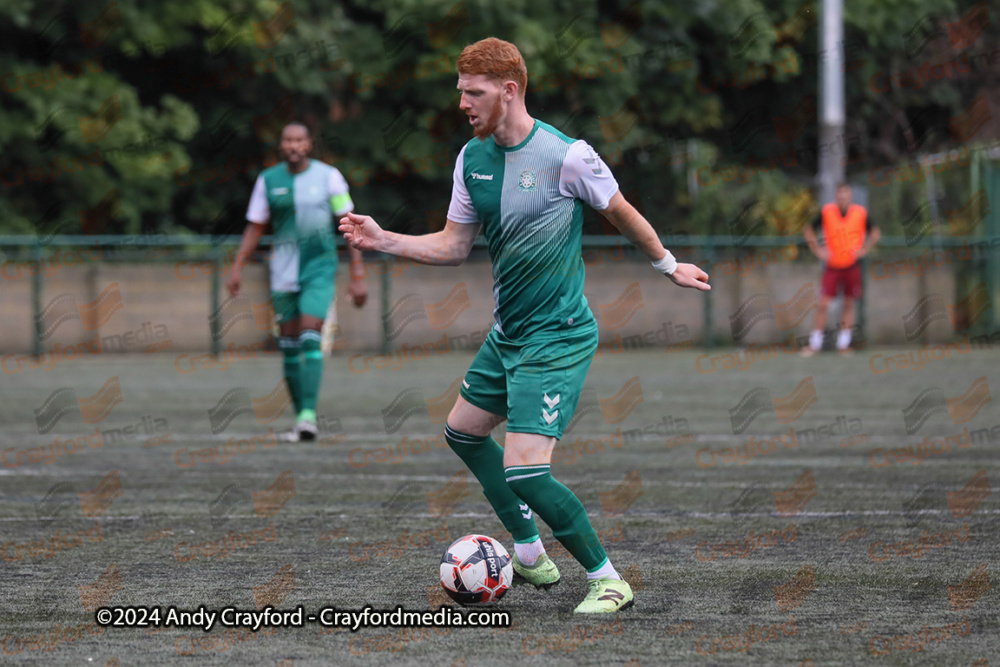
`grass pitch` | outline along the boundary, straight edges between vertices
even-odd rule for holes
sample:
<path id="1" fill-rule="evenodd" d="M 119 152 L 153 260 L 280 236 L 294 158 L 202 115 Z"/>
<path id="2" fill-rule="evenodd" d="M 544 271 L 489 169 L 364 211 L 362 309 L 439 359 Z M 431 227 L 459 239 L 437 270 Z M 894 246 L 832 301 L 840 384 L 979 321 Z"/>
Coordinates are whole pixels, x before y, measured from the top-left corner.
<path id="1" fill-rule="evenodd" d="M 352 373 L 347 356 L 328 360 L 319 409 L 325 431 L 316 443 L 271 443 L 268 434 L 291 426 L 291 408 L 273 422 L 281 361 L 277 354 L 179 374 L 175 355 L 101 356 L 5 377 L 0 404 L 0 522 L 4 552 L 0 636 L 3 659 L 28 664 L 479 664 L 710 665 L 781 664 L 966 665 L 996 662 L 1000 639 L 997 616 L 998 526 L 996 443 L 985 430 L 1000 424 L 1000 413 L 987 394 L 1000 388 L 995 352 L 980 351 L 876 375 L 869 358 L 909 352 L 874 350 L 852 356 L 760 360 L 745 371 L 698 372 L 700 352 L 638 352 L 596 358 L 576 421 L 559 446 L 553 473 L 581 497 L 615 565 L 636 588 L 636 606 L 614 618 L 579 618 L 570 613 L 585 593 L 585 574 L 538 522 L 544 539 L 563 574 L 562 584 L 547 594 L 517 587 L 501 603 L 515 621 L 511 629 L 329 631 L 315 625 L 252 635 L 230 631 L 97 629 L 87 608 L 99 604 L 250 608 L 279 599 L 279 606 L 427 609 L 436 600 L 438 559 L 449 541 L 471 532 L 494 535 L 513 548 L 478 487 L 440 437 L 441 406 L 473 357 L 456 353 L 361 374 Z M 120 380 L 121 403 L 102 403 L 98 391 L 114 375 Z M 917 463 L 923 442 L 930 454 Z"/>

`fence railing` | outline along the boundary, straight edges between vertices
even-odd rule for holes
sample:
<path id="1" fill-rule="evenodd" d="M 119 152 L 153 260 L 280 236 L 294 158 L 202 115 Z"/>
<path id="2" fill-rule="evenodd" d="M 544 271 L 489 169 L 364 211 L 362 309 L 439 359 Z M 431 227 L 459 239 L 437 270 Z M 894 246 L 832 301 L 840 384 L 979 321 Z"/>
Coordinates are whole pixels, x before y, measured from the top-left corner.
<path id="1" fill-rule="evenodd" d="M 176 261 L 179 255 L 187 262 L 206 263 L 210 268 L 210 312 L 218 312 L 223 291 L 221 282 L 226 261 L 231 261 L 240 241 L 240 236 L 57 236 L 43 240 L 35 236 L 0 235 L 0 278 L 10 278 L 15 266 L 19 278 L 27 271 L 31 279 L 31 298 L 34 323 L 32 353 L 37 356 L 45 353 L 41 316 L 46 272 L 42 269 L 73 249 L 90 249 L 90 253 L 74 252 L 74 263 L 108 264 L 113 263 Z M 925 254 L 930 265 L 935 265 L 935 254 L 958 248 L 967 249 L 970 261 L 963 263 L 963 270 L 973 273 L 985 283 L 995 302 L 1000 295 L 1000 235 L 958 237 L 938 234 L 930 234 L 921 238 L 881 237 L 878 252 L 899 255 Z M 798 236 L 745 237 L 684 235 L 661 237 L 664 244 L 682 260 L 697 263 L 708 271 L 767 249 L 784 248 L 797 258 L 790 261 L 816 261 Z M 382 350 L 387 351 L 390 345 L 390 296 L 392 288 L 392 270 L 377 271 L 380 280 L 382 335 Z M 583 252 L 618 247 L 625 256 L 641 259 L 637 249 L 620 236 L 584 236 Z M 721 344 L 713 330 L 712 292 L 706 292 L 702 312 L 704 337 L 698 343 L 707 348 Z M 210 318 L 212 354 L 219 354 L 221 347 L 218 318 Z M 470 260 L 487 260 L 485 238 L 476 239 Z M 985 316 L 986 326 L 994 328 L 1000 317 L 1000 303 L 994 303 Z M 258 261 L 266 256 L 271 237 L 263 237 L 255 257 Z M 367 256 L 365 261 L 388 263 L 398 259 L 379 254 Z M 858 305 L 858 325 L 865 330 L 863 296 Z M 338 248 L 344 248 L 344 239 L 337 237 Z M 863 258 L 863 270 L 870 259 Z"/>

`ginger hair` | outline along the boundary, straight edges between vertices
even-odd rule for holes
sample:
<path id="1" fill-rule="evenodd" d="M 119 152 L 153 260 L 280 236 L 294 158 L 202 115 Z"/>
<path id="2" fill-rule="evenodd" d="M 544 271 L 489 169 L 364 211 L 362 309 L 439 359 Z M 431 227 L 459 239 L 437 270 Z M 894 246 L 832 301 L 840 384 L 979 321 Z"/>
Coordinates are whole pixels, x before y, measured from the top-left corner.
<path id="1" fill-rule="evenodd" d="M 492 81 L 502 84 L 506 81 L 513 81 L 518 85 L 520 97 L 524 97 L 527 85 L 527 71 L 524 59 L 517 47 L 512 43 L 491 37 L 467 46 L 462 52 L 457 62 L 458 73 L 470 75 L 482 74 Z"/>

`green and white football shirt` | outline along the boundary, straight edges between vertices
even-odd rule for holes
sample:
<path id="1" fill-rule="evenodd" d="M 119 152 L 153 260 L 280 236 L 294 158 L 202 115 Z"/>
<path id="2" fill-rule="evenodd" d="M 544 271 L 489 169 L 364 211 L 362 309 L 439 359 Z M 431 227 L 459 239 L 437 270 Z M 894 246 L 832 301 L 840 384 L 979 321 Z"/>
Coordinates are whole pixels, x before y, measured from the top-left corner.
<path id="1" fill-rule="evenodd" d="M 306 273 L 320 269 L 325 273 L 335 271 L 337 259 L 332 215 L 342 215 L 354 209 L 346 181 L 338 169 L 312 158 L 309 165 L 302 173 L 290 174 L 284 161 L 262 172 L 255 183 L 246 216 L 248 221 L 264 225 L 270 219 L 274 232 L 274 243 L 270 266 L 271 292 L 297 292 Z"/>
<path id="2" fill-rule="evenodd" d="M 529 137 L 514 147 L 497 146 L 492 136 L 483 141 L 472 139 L 459 154 L 453 176 L 453 191 L 447 219 L 461 224 L 482 223 L 493 267 L 494 289 L 494 315 L 498 332 L 515 341 L 538 333 L 597 326 L 583 293 L 584 269 L 581 250 L 582 228 L 582 202 L 603 211 L 619 188 L 609 168 L 585 141 L 571 139 L 548 124 L 536 120 Z"/>

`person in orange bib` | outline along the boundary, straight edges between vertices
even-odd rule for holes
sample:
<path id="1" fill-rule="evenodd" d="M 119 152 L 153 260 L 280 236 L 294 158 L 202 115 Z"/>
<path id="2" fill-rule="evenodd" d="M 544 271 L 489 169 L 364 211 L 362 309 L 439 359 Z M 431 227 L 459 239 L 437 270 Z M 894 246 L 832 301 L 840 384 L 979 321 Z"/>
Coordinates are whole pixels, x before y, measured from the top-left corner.
<path id="1" fill-rule="evenodd" d="M 822 349 L 823 335 L 830 300 L 836 297 L 842 286 L 844 298 L 841 328 L 835 345 L 840 353 L 850 354 L 851 335 L 854 322 L 854 303 L 861 296 L 862 286 L 860 260 L 880 239 L 880 230 L 871 224 L 865 208 L 852 202 L 852 191 L 849 183 L 841 182 L 836 189 L 836 203 L 829 203 L 823 206 L 820 214 L 811 226 L 804 229 L 804 236 L 812 252 L 825 263 L 820 297 L 808 347 L 803 348 L 802 356 L 811 356 Z M 815 232 L 821 228 L 826 245 L 820 245 Z"/>

